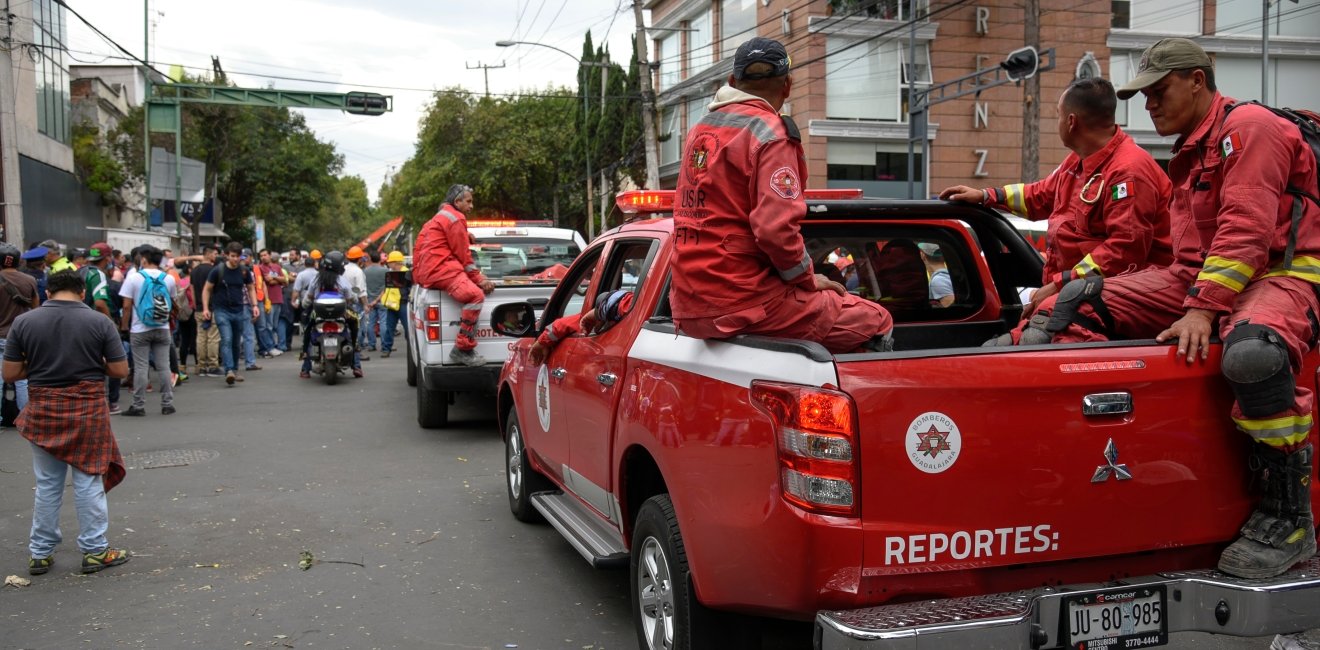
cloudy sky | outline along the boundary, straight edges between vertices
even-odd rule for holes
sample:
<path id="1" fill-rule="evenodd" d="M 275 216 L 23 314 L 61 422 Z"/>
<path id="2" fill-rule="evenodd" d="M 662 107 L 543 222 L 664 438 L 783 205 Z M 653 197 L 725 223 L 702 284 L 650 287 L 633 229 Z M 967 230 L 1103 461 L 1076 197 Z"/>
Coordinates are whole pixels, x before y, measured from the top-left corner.
<path id="1" fill-rule="evenodd" d="M 606 34 L 615 61 L 627 60 L 635 27 L 630 0 L 321 0 L 229 0 L 222 2 L 180 0 L 67 0 L 69 6 L 121 45 L 140 57 L 143 49 L 144 13 L 155 23 L 150 59 L 159 70 L 178 63 L 191 73 L 209 72 L 214 54 L 235 83 L 244 86 L 334 92 L 365 90 L 394 96 L 394 112 L 380 117 L 351 116 L 326 110 L 306 111 L 308 123 L 321 139 L 333 142 L 346 161 L 345 173 L 364 177 L 373 200 L 384 178 L 413 154 L 419 118 L 432 89 L 459 85 L 478 92 L 484 91 L 482 71 L 467 66 L 506 64 L 504 68 L 489 70 L 490 93 L 542 92 L 549 85 L 576 86 L 576 64 L 565 55 L 543 47 L 498 48 L 497 40 L 526 40 L 555 46 L 577 55 L 588 29 L 598 44 Z M 78 63 L 96 63 L 119 52 L 69 14 L 69 51 Z M 104 63 L 124 63 L 110 57 Z"/>

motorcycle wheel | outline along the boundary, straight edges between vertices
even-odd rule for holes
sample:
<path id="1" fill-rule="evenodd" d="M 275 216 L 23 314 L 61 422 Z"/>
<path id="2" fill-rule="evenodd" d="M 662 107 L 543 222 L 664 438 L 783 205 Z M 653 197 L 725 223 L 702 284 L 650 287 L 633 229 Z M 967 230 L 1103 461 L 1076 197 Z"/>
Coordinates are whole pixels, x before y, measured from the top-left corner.
<path id="1" fill-rule="evenodd" d="M 327 359 L 323 365 L 323 377 L 326 385 L 336 385 L 340 372 L 338 359 Z"/>

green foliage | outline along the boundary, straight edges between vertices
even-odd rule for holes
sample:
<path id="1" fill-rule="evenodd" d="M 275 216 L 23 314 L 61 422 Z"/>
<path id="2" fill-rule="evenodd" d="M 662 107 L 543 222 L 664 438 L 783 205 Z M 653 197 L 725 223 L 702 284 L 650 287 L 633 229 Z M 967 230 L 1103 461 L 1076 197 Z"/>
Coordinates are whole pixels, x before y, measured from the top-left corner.
<path id="1" fill-rule="evenodd" d="M 421 121 L 416 152 L 380 190 L 381 221 L 387 215 L 404 215 L 414 231 L 436 212 L 449 186 L 458 182 L 473 186 L 476 216 L 496 215 L 519 219 L 553 219 L 557 209 L 559 225 L 586 232 L 586 165 L 589 158 L 594 177 L 603 169 L 607 172 L 608 187 L 595 189 L 612 197 L 623 177 L 643 178 L 639 83 L 636 74 L 612 63 L 606 70 L 604 107 L 601 100 L 601 67 L 583 66 L 579 71 L 577 92 L 550 87 L 509 99 L 480 97 L 456 86 L 436 92 Z M 581 58 L 586 62 L 610 62 L 609 51 L 595 49 L 587 33 Z M 583 114 L 583 93 L 587 93 L 588 114 Z"/>
<path id="2" fill-rule="evenodd" d="M 73 126 L 71 141 L 76 169 L 80 178 L 89 189 L 101 195 L 106 202 L 123 202 L 118 193 L 125 184 L 127 177 L 123 167 L 112 148 L 102 137 L 98 128 L 91 124 L 83 122 Z"/>

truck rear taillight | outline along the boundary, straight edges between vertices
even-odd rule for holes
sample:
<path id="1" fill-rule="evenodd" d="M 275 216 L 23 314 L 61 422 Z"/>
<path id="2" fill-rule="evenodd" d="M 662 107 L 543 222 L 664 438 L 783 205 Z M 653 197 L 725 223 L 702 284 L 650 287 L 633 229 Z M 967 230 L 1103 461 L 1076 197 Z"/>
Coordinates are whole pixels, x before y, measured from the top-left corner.
<path id="1" fill-rule="evenodd" d="M 425 308 L 424 330 L 428 343 L 439 343 L 441 339 L 440 308 L 439 304 L 428 304 Z"/>
<path id="2" fill-rule="evenodd" d="M 754 381 L 750 390 L 753 403 L 771 417 L 777 432 L 782 494 L 786 500 L 808 511 L 824 514 L 855 517 L 860 513 L 856 497 L 860 494 L 856 429 L 856 409 L 851 397 L 842 392 L 786 383 Z"/>

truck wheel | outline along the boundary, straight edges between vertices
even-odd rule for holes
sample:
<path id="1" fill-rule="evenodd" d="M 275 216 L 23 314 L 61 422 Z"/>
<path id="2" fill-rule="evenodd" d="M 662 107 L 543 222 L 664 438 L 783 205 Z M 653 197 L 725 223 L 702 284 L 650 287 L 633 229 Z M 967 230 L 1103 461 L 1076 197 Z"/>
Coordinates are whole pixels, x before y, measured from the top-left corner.
<path id="1" fill-rule="evenodd" d="M 551 489 L 552 485 L 547 478 L 532 468 L 528 460 L 528 453 L 524 444 L 519 420 L 515 411 L 510 411 L 505 429 L 506 482 L 510 508 L 515 519 L 527 523 L 542 522 L 543 518 L 530 501 L 530 494 Z"/>
<path id="2" fill-rule="evenodd" d="M 411 341 L 411 336 L 409 332 L 405 332 L 404 341 L 406 361 L 406 381 L 408 386 L 413 387 L 417 386 L 417 366 L 412 356 Z"/>
<path id="3" fill-rule="evenodd" d="M 447 424 L 448 414 L 448 404 L 449 394 L 445 391 L 430 391 L 426 389 L 423 383 L 419 381 L 416 385 L 417 391 L 417 419 L 420 427 L 426 429 L 444 428 Z"/>
<path id="4" fill-rule="evenodd" d="M 630 563 L 630 577 L 632 613 L 640 647 L 649 650 L 689 650 L 706 647 L 714 634 L 707 610 L 697 602 L 691 583 L 682 536 L 670 497 L 666 493 L 649 498 L 640 508 L 634 529 Z"/>

